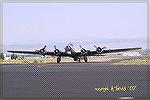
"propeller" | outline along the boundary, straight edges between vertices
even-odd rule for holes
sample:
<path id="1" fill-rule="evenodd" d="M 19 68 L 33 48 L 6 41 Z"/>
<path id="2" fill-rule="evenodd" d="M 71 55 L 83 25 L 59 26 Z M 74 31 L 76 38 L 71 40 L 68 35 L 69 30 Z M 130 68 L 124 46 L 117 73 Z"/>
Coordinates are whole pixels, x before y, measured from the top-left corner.
<path id="1" fill-rule="evenodd" d="M 81 52 L 84 53 L 86 53 L 88 51 L 85 49 L 80 45 L 78 46 L 81 48 Z"/>
<path id="2" fill-rule="evenodd" d="M 60 49 L 59 51 L 56 47 L 56 45 L 54 45 L 55 50 L 54 51 L 55 55 L 59 55 L 60 53 Z"/>
<path id="3" fill-rule="evenodd" d="M 44 56 L 45 58 L 46 53 L 46 49 L 45 51 L 46 46 L 46 44 L 43 48 L 38 51 L 39 53 L 40 54 Z"/>
<path id="4" fill-rule="evenodd" d="M 103 49 L 107 48 L 105 47 L 100 48 L 102 47 L 96 47 L 94 44 L 94 48 L 95 47 L 97 52 L 100 53 L 104 50 Z"/>
<path id="5" fill-rule="evenodd" d="M 71 42 L 67 45 L 69 46 L 73 46 L 74 43 L 71 43 Z"/>
<path id="6" fill-rule="evenodd" d="M 88 53 L 88 50 L 84 49 L 80 44 L 79 47 L 81 48 L 81 52 L 84 56 L 85 55 Z"/>

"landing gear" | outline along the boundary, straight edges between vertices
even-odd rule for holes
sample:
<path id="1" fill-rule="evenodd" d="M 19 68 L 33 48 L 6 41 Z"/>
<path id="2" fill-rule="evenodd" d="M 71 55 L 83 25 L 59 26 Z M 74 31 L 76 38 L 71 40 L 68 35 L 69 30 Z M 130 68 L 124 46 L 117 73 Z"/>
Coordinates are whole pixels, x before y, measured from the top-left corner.
<path id="1" fill-rule="evenodd" d="M 80 58 L 78 58 L 78 62 L 81 62 Z"/>
<path id="2" fill-rule="evenodd" d="M 75 56 L 74 61 L 78 61 L 78 57 L 77 59 Z"/>
<path id="3" fill-rule="evenodd" d="M 84 61 L 87 62 L 87 58 L 88 57 L 84 56 Z"/>
<path id="4" fill-rule="evenodd" d="M 74 58 L 74 61 L 76 61 L 80 62 L 84 59 L 85 62 L 87 62 L 87 56 L 83 56 L 85 57 L 78 57 Z"/>
<path id="5" fill-rule="evenodd" d="M 60 63 L 61 59 L 61 57 L 58 57 L 57 59 L 57 63 Z"/>
<path id="6" fill-rule="evenodd" d="M 74 60 L 75 61 L 81 62 L 81 58 L 79 57 L 75 57 Z"/>

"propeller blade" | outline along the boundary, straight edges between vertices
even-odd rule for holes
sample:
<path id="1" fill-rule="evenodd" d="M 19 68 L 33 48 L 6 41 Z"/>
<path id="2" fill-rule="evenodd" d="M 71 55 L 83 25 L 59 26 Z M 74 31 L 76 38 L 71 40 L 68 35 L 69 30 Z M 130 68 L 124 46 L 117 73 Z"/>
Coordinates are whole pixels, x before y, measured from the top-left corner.
<path id="1" fill-rule="evenodd" d="M 69 46 L 73 46 L 73 44 L 71 42 L 67 45 Z"/>
<path id="2" fill-rule="evenodd" d="M 101 48 L 103 49 L 107 48 L 105 47 Z"/>
<path id="3" fill-rule="evenodd" d="M 94 46 L 96 49 L 98 48 L 94 45 Z"/>
<path id="4" fill-rule="evenodd" d="M 56 49 L 56 45 L 54 45 L 55 50 Z"/>
<path id="5" fill-rule="evenodd" d="M 45 45 L 43 49 L 47 48 L 46 47 L 46 45 Z"/>
<path id="6" fill-rule="evenodd" d="M 80 44 L 79 47 L 83 49 L 83 48 Z"/>

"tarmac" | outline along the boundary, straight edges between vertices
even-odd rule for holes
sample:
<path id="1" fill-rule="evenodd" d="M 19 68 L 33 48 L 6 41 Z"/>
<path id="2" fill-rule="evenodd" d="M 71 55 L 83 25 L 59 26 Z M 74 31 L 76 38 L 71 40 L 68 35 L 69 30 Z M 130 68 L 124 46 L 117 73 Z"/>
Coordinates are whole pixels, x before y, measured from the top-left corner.
<path id="1" fill-rule="evenodd" d="M 48 98 L 76 98 L 75 100 L 79 98 L 91 98 L 90 100 L 97 98 L 101 99 L 102 98 L 107 99 L 111 98 L 116 100 L 117 99 L 131 99 L 148 100 L 149 94 L 149 75 L 150 71 L 148 65 L 112 65 L 112 62 L 98 62 L 80 63 L 77 62 L 73 63 L 64 63 L 56 64 L 58 63 L 48 64 L 36 64 L 4 65 L 2 66 L 3 70 L 3 97 L 7 98 L 43 98 L 41 99 Z"/>

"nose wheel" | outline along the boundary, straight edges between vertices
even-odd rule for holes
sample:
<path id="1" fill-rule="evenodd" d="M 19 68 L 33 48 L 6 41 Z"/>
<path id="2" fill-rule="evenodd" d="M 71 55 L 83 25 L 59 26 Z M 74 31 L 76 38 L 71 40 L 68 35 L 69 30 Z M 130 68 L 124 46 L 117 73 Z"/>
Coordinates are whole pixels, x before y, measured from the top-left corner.
<path id="1" fill-rule="evenodd" d="M 57 59 L 57 63 L 60 63 L 61 59 L 61 57 L 58 57 Z"/>

